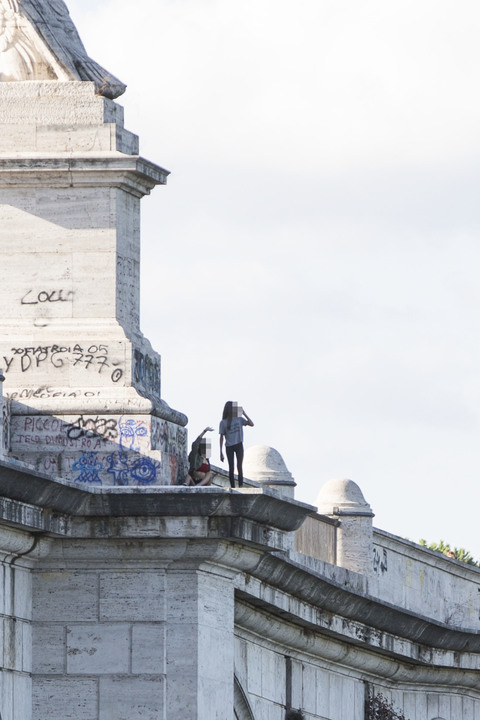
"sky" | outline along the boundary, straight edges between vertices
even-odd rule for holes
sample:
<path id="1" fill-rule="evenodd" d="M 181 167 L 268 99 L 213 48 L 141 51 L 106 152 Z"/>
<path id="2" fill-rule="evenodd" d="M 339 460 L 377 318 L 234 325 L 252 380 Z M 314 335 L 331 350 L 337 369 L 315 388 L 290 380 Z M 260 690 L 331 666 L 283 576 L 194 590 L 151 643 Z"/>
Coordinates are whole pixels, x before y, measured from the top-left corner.
<path id="1" fill-rule="evenodd" d="M 331 478 L 348 477 L 357 482 L 375 513 L 374 526 L 412 540 L 444 541 L 469 550 L 479 561 L 480 409 L 480 215 L 478 197 L 480 174 L 479 3 L 475 0 L 232 0 L 80 0 L 66 0 L 89 55 L 129 86 L 118 102 L 125 107 L 125 126 L 140 137 L 141 155 L 172 171 L 167 183 L 142 201 L 142 330 L 162 356 L 162 396 L 172 407 L 188 414 L 190 443 L 206 425 L 214 426 L 212 463 L 220 465 L 217 428 L 226 399 L 241 403 L 256 425 L 245 430 L 245 448 L 259 444 L 277 448 L 297 483 L 296 499 L 313 504 L 322 485 Z"/>

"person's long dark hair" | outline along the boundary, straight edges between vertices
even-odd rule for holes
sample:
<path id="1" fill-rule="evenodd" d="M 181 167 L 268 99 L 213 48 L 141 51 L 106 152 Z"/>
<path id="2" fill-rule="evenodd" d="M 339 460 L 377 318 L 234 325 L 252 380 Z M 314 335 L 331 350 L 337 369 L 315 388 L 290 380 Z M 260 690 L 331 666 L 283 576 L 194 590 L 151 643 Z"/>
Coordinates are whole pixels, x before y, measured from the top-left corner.
<path id="1" fill-rule="evenodd" d="M 227 421 L 227 427 L 229 430 L 231 425 L 233 414 L 233 401 L 227 401 L 224 406 L 222 419 Z"/>

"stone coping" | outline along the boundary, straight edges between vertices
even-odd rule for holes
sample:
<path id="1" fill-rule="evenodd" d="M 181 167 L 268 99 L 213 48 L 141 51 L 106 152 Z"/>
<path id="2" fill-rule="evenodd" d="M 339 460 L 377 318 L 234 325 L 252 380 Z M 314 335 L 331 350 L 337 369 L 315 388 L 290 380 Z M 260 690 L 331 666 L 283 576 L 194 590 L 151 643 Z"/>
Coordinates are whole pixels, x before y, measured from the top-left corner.
<path id="1" fill-rule="evenodd" d="M 76 484 L 60 480 L 38 472 L 24 463 L 0 458 L 0 493 L 3 497 L 72 516 L 97 517 L 129 517 L 150 516 L 191 517 L 198 516 L 237 517 L 241 516 L 283 531 L 294 531 L 300 527 L 307 515 L 315 514 L 315 508 L 305 503 L 280 497 L 277 492 L 264 488 L 221 489 L 215 486 L 192 488 L 181 486 L 144 486 L 80 487 Z"/>
<path id="2" fill-rule="evenodd" d="M 387 635 L 403 638 L 422 646 L 439 649 L 444 651 L 480 653 L 480 633 L 473 629 L 459 627 L 439 622 L 413 611 L 397 606 L 353 588 L 348 581 L 348 571 L 337 567 L 337 579 L 329 578 L 280 554 L 264 554 L 252 574 L 264 583 L 278 587 L 282 592 L 295 596 L 332 616 L 339 615 L 348 621 L 359 622 L 365 627 L 364 632 L 357 632 L 357 641 L 361 643 L 370 640 L 369 635 L 378 630 Z M 260 598 L 254 598 L 250 587 L 248 592 L 237 590 L 239 597 L 256 606 L 285 617 L 285 609 L 275 610 L 274 605 Z M 326 626 L 321 628 L 322 632 L 329 632 L 328 621 Z M 305 622 L 305 627 L 314 628 L 314 624 Z M 383 649 L 389 652 L 388 641 Z M 331 628 L 332 635 L 336 632 Z"/>

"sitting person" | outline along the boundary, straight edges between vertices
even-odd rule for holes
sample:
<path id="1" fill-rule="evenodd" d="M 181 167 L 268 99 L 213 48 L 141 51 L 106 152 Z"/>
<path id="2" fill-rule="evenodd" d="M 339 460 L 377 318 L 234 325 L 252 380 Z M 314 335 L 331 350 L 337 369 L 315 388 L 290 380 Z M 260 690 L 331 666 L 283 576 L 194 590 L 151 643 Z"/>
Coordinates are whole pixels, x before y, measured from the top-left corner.
<path id="1" fill-rule="evenodd" d="M 210 443 L 204 438 L 205 432 L 213 431 L 213 427 L 206 427 L 203 431 L 192 444 L 192 449 L 188 456 L 189 468 L 184 484 L 188 486 L 206 486 L 211 484 L 213 475 L 211 471 L 209 459 L 210 451 Z"/>

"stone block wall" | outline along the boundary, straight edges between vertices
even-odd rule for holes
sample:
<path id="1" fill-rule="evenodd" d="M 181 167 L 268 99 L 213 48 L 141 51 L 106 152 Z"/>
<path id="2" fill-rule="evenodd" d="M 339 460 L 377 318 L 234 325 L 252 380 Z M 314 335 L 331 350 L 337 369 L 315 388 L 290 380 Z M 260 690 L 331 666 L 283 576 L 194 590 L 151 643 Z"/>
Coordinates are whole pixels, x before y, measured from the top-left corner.
<path id="1" fill-rule="evenodd" d="M 140 530 L 137 541 L 63 541 L 33 572 L 33 720 L 167 720 L 184 717 L 193 720 L 233 720 L 233 589 L 230 574 L 219 567 L 200 567 L 192 557 L 187 563 L 170 562 L 185 552 L 185 542 L 145 540 Z"/>
<path id="2" fill-rule="evenodd" d="M 368 592 L 382 600 L 432 618 L 451 626 L 480 631 L 480 569 L 454 560 L 382 531 L 376 530 L 374 534 L 374 578 L 368 582 Z"/>
<path id="3" fill-rule="evenodd" d="M 165 594 L 165 573 L 160 570 L 137 569 L 113 570 L 103 569 L 94 570 L 61 570 L 38 572 L 34 576 L 33 609 L 34 622 L 33 645 L 33 718 L 37 720 L 48 718 L 62 720 L 67 716 L 73 720 L 143 720 L 165 717 L 166 633 Z"/>

